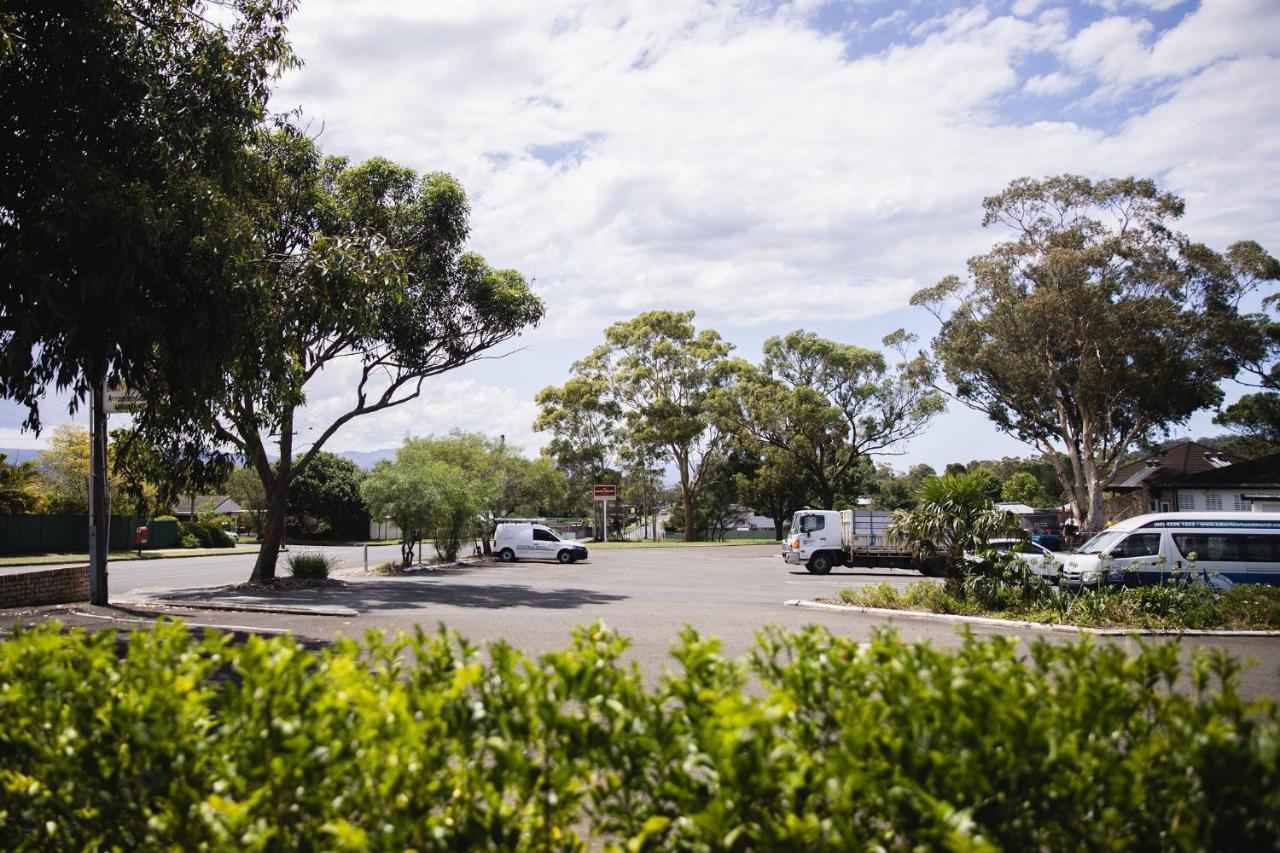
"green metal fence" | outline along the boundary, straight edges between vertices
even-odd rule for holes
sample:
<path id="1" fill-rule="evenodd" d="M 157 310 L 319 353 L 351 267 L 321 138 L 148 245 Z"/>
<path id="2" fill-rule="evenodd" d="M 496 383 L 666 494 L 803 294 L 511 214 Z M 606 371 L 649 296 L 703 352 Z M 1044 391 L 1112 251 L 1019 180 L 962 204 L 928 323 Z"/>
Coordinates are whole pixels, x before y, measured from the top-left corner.
<path id="1" fill-rule="evenodd" d="M 88 517 L 73 515 L 0 515 L 0 555 L 16 555 L 50 553 L 88 553 Z M 110 522 L 109 537 L 111 550 L 126 550 L 136 547 L 135 532 L 138 526 L 146 525 L 148 529 L 148 543 L 145 548 L 168 548 L 177 546 L 177 521 L 149 521 L 142 517 L 112 515 Z"/>

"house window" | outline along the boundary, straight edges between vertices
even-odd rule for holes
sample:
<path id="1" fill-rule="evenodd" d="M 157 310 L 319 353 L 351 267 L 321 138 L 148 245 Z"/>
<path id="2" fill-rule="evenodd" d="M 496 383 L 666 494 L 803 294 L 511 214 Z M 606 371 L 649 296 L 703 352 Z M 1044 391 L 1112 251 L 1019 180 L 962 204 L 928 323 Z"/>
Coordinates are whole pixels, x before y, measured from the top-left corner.
<path id="1" fill-rule="evenodd" d="M 1196 508 L 1196 497 L 1194 493 L 1179 492 L 1178 497 L 1178 511 L 1194 511 Z"/>
<path id="2" fill-rule="evenodd" d="M 1223 511 L 1223 500 L 1221 494 L 1206 494 L 1206 509 L 1212 511 Z"/>
<path id="3" fill-rule="evenodd" d="M 1237 494 L 1233 498 L 1233 506 L 1236 511 L 1252 511 L 1252 505 L 1250 501 L 1244 499 L 1242 495 Z"/>

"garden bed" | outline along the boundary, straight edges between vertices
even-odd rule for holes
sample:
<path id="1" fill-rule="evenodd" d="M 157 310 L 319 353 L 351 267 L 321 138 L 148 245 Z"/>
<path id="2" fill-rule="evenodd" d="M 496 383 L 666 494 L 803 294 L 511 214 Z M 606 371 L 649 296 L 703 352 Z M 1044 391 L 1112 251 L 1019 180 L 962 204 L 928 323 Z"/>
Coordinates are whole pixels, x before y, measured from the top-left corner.
<path id="1" fill-rule="evenodd" d="M 825 603 L 897 610 L 986 617 L 1093 628 L 1113 628 L 1193 630 L 1280 630 L 1280 588 L 1260 585 L 1240 584 L 1223 592 L 1195 583 L 1089 589 L 1074 591 L 1049 587 L 1031 595 L 1016 594 L 985 596 L 969 594 L 962 598 L 947 592 L 942 585 L 928 581 L 916 581 L 901 591 L 886 583 L 858 589 L 841 589 L 836 598 L 818 599 Z"/>

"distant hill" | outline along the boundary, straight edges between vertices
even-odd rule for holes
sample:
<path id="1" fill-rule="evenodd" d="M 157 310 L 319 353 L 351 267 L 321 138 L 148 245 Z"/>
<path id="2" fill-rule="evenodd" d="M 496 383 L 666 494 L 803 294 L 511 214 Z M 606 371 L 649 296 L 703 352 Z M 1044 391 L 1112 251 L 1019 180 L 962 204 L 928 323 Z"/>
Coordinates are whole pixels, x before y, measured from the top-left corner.
<path id="1" fill-rule="evenodd" d="M 38 449 L 26 448 L 8 448 L 0 447 L 0 452 L 6 455 L 6 462 L 9 464 L 18 464 L 36 459 L 40 451 Z"/>
<path id="2" fill-rule="evenodd" d="M 342 451 L 334 453 L 353 462 L 363 469 L 370 470 L 380 461 L 394 459 L 397 448 L 386 448 L 369 451 Z"/>

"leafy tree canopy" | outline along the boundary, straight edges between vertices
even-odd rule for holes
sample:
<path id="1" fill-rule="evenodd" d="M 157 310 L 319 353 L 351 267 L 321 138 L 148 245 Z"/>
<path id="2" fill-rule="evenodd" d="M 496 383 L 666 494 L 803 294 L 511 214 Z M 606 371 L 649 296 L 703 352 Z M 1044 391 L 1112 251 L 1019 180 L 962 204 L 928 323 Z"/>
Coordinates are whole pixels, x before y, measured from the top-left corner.
<path id="1" fill-rule="evenodd" d="M 892 452 L 897 445 L 921 433 L 944 406 L 942 396 L 928 386 L 929 373 L 924 358 L 909 359 L 892 368 L 881 353 L 822 338 L 813 333 L 800 330 L 765 341 L 763 363 L 757 368 L 739 362 L 740 380 L 717 396 L 718 412 L 727 430 L 744 435 L 789 457 L 802 475 L 813 501 L 824 508 L 833 509 L 838 494 L 857 494 L 865 483 L 871 454 Z M 911 340 L 900 332 L 886 339 L 886 345 L 903 345 Z"/>
<path id="2" fill-rule="evenodd" d="M 223 368 L 244 338 L 245 320 L 260 292 L 252 273 L 252 235 L 243 212 L 244 147 L 264 114 L 271 80 L 294 61 L 285 38 L 285 20 L 295 0 L 186 0 L 46 3 L 15 0 L 0 13 L 0 134 L 5 140 L 0 166 L 0 394 L 28 407 L 27 426 L 40 428 L 39 400 L 52 388 L 71 389 L 79 400 L 93 381 L 122 380 L 148 399 L 138 427 L 194 454 L 175 425 L 187 419 L 208 422 L 210 401 L 225 387 Z"/>
<path id="3" fill-rule="evenodd" d="M 1276 275 L 1275 261 L 1255 243 L 1237 243 L 1222 255 L 1172 229 L 1184 208 L 1181 198 L 1159 191 L 1153 181 L 1131 178 L 1099 180 L 1066 175 L 1038 181 L 1023 178 L 984 202 L 984 224 L 1010 227 L 1014 238 L 969 261 L 968 279 L 952 276 L 912 297 L 912 303 L 929 308 L 943 323 L 934 344 L 937 357 L 958 398 L 989 416 L 997 427 L 1033 445 L 1051 462 L 1085 530 L 1097 529 L 1102 523 L 1102 491 L 1131 445 L 1221 399 L 1219 381 L 1235 373 L 1251 326 L 1236 310 L 1240 298 L 1262 280 Z"/>
<path id="4" fill-rule="evenodd" d="M 306 468 L 293 478 L 289 485 L 289 505 L 291 512 L 307 515 L 327 523 L 336 535 L 363 538 L 368 534 L 369 517 L 360 494 L 360 485 L 366 476 L 364 471 L 352 461 L 332 453 L 321 452 L 314 457 Z"/>

